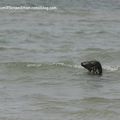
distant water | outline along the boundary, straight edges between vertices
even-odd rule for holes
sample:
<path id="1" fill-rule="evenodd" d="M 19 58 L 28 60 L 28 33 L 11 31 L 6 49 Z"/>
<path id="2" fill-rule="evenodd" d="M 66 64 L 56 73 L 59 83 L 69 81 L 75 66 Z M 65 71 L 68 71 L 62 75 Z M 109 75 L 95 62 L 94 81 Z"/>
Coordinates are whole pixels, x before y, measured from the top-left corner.
<path id="1" fill-rule="evenodd" d="M 119 120 L 120 118 L 120 1 L 118 0 L 28 0 L 0 0 L 0 6 L 29 6 L 33 7 L 38 6 L 45 6 L 49 7 L 54 6 L 58 9 L 49 11 L 43 10 L 0 10 L 0 119 L 3 120 Z M 89 74 L 85 69 L 80 66 L 80 63 L 85 60 L 92 60 L 94 59 L 99 60 L 103 66 L 103 76 L 94 76 Z"/>

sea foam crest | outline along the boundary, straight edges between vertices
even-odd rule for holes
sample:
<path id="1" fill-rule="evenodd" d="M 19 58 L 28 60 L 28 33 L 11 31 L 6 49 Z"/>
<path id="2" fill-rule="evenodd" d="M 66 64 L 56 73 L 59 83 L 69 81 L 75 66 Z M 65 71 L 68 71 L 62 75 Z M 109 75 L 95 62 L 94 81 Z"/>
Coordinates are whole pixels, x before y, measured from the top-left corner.
<path id="1" fill-rule="evenodd" d="M 56 63 L 56 65 L 60 65 L 60 66 L 73 68 L 78 68 L 76 69 L 82 68 L 81 65 L 75 65 L 62 63 Z"/>
<path id="2" fill-rule="evenodd" d="M 103 66 L 103 69 L 110 71 L 115 71 L 119 70 L 119 66 Z"/>
<path id="3" fill-rule="evenodd" d="M 72 64 L 60 63 L 56 63 L 44 64 L 36 63 L 38 64 L 34 63 L 30 63 L 25 66 L 30 67 L 39 67 L 52 66 L 56 66 L 57 67 L 58 66 L 72 68 L 79 69 L 84 68 L 79 64 Z M 114 66 L 104 65 L 103 68 L 103 70 L 112 71 L 116 71 L 120 69 L 120 67 L 118 66 Z"/>
<path id="4" fill-rule="evenodd" d="M 75 68 L 79 69 L 83 67 L 81 65 L 73 64 L 59 63 L 54 63 L 44 64 L 34 63 L 30 63 L 25 66 L 30 67 L 36 67 L 49 66 L 58 66 L 71 68 Z"/>
<path id="5" fill-rule="evenodd" d="M 32 63 L 34 64 L 27 64 L 27 67 L 41 67 L 43 65 L 41 64 L 36 64 Z"/>

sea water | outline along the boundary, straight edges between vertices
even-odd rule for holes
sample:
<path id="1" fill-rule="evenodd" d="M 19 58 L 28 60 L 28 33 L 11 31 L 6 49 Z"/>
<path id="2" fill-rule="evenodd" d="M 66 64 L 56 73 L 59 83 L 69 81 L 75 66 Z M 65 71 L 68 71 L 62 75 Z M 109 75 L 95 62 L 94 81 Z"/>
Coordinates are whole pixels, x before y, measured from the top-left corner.
<path id="1" fill-rule="evenodd" d="M 46 7 L 55 7 L 58 9 L 52 10 L 28 10 L 4 9 L 0 10 L 0 119 L 3 120 L 119 120 L 120 118 L 120 1 L 118 0 L 29 0 L 8 0 L 10 1 L 2 0 L 0 3 L 0 7 L 4 7 L 8 6 L 15 7 L 23 6 L 30 7 L 37 7 L 41 6 Z M 87 70 L 81 67 L 80 63 L 86 60 L 93 60 L 95 59 L 100 61 L 103 67 L 103 76 L 98 76 L 90 75 Z"/>

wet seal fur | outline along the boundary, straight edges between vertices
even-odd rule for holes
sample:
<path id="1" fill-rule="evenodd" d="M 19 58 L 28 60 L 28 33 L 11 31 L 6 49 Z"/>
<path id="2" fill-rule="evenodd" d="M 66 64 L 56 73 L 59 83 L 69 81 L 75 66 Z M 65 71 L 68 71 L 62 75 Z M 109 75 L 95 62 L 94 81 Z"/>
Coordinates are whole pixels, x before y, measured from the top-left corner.
<path id="1" fill-rule="evenodd" d="M 100 62 L 95 60 L 91 61 L 85 61 L 81 63 L 81 67 L 82 66 L 85 68 L 91 73 L 95 75 L 102 75 L 102 67 Z"/>

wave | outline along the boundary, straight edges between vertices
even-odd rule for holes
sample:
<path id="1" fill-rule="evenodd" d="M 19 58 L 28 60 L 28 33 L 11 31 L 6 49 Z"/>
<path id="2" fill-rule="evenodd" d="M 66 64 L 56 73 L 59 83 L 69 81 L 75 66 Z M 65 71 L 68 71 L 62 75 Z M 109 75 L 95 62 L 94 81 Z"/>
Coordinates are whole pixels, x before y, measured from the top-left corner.
<path id="1" fill-rule="evenodd" d="M 30 68 L 31 67 L 43 67 L 47 66 L 56 67 L 61 67 L 74 68 L 81 69 L 83 67 L 80 65 L 75 65 L 63 63 L 57 63 L 43 64 L 37 64 L 32 63 L 25 65 Z"/>
<path id="2" fill-rule="evenodd" d="M 26 68 L 31 69 L 50 69 L 57 68 L 55 69 L 61 68 L 76 69 L 83 70 L 84 68 L 79 64 L 70 64 L 62 62 L 54 63 L 41 63 L 27 62 L 8 62 L 4 63 L 0 63 L 0 65 L 4 65 L 6 67 L 11 69 L 12 68 L 26 69 L 24 68 L 28 69 Z M 120 70 L 120 66 L 114 66 L 110 65 L 112 66 L 107 65 L 103 65 L 103 71 L 112 72 L 119 71 Z"/>
<path id="3" fill-rule="evenodd" d="M 26 64 L 26 67 L 30 68 L 33 67 L 38 67 L 36 68 L 45 67 L 57 67 L 55 68 L 59 67 L 63 67 L 77 69 L 85 69 L 79 64 L 80 65 L 76 64 L 72 64 L 58 63 L 44 64 L 37 64 L 31 63 L 33 64 Z M 103 65 L 103 70 L 106 71 L 111 72 L 118 71 L 120 68 L 120 66 L 113 66 Z"/>

